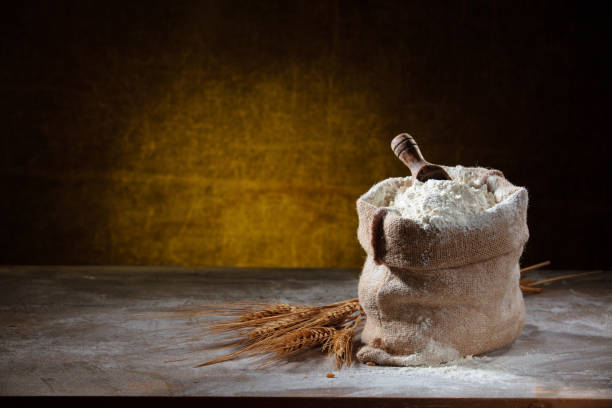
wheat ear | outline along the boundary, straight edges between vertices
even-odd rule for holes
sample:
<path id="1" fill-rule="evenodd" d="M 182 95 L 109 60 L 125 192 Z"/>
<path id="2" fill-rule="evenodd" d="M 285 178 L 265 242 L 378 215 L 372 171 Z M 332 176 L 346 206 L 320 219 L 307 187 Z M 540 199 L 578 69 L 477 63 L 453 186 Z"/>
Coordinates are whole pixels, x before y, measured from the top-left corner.
<path id="1" fill-rule="evenodd" d="M 340 325 L 344 323 L 353 314 L 358 311 L 362 311 L 361 305 L 357 302 L 352 301 L 342 304 L 322 313 L 312 319 L 310 323 L 313 326 L 331 326 Z"/>
<path id="2" fill-rule="evenodd" d="M 332 338 L 336 332 L 336 329 L 328 327 L 314 327 L 312 328 L 305 328 L 299 329 L 281 338 L 277 338 L 276 341 L 270 343 L 267 347 L 268 350 L 274 352 L 280 356 L 284 356 L 296 353 L 304 349 L 320 345 Z"/>
<path id="3" fill-rule="evenodd" d="M 251 321 L 267 317 L 274 316 L 296 312 L 301 311 L 302 307 L 298 306 L 293 306 L 286 303 L 278 303 L 274 305 L 260 310 L 259 310 L 244 314 L 235 319 L 240 322 L 244 322 Z"/>
<path id="4" fill-rule="evenodd" d="M 354 321 L 335 333 L 333 337 L 323 345 L 323 351 L 328 350 L 329 355 L 334 358 L 336 368 L 341 368 L 343 364 L 347 366 L 352 365 L 353 351 L 353 341 L 355 333 L 355 330 L 357 326 L 364 317 L 360 314 Z"/>

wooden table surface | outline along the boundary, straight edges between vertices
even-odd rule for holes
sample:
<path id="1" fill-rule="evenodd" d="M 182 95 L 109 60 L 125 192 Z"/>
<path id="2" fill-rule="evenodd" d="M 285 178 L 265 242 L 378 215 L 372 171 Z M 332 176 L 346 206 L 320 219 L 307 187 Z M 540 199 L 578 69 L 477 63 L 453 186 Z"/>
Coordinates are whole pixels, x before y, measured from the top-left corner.
<path id="1" fill-rule="evenodd" d="M 176 316 L 171 313 L 178 306 L 249 300 L 314 304 L 323 304 L 356 297 L 358 271 L 322 269 L 197 269 L 138 267 L 0 267 L 0 396 L 26 395 L 51 396 L 55 395 L 249 397 L 252 402 L 277 397 L 305 398 L 294 401 L 308 401 L 312 398 L 353 406 L 360 401 L 377 401 L 384 406 L 394 402 L 415 401 L 424 406 L 457 400 L 468 402 L 498 401 L 502 398 L 521 406 L 528 403 L 568 406 L 589 401 L 589 405 L 612 406 L 612 274 L 606 273 L 551 284 L 540 294 L 526 296 L 527 320 L 521 337 L 509 348 L 438 367 L 371 367 L 359 364 L 336 371 L 331 361 L 319 351 L 311 351 L 288 362 L 262 369 L 256 359 L 242 359 L 195 369 L 196 364 L 225 353 L 228 349 L 214 348 L 216 338 L 206 337 L 190 342 L 202 334 L 205 318 Z M 552 277 L 562 272 L 543 271 L 532 274 L 537 277 Z M 336 378 L 326 378 L 332 371 Z"/>

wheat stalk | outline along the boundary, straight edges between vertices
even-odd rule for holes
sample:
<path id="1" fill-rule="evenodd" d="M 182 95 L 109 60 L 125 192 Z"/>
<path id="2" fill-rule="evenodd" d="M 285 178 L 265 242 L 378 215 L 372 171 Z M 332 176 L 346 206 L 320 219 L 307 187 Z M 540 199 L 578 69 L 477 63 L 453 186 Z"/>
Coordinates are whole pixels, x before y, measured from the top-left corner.
<path id="1" fill-rule="evenodd" d="M 543 284 L 557 281 L 562 280 L 575 278 L 600 273 L 603 271 L 591 271 L 581 273 L 564 275 L 535 282 L 530 278 L 520 279 L 519 286 L 521 291 L 529 293 L 542 293 L 542 288 L 535 287 Z M 551 264 L 551 261 L 546 261 L 521 269 L 520 272 L 522 274 Z"/>
<path id="2" fill-rule="evenodd" d="M 602 273 L 602 271 L 589 271 L 591 272 L 587 272 L 575 274 L 570 274 L 556 277 L 540 281 L 535 282 L 531 282 L 526 285 L 530 287 L 530 288 L 547 283 L 548 283 L 561 280 L 569 279 L 579 277 L 586 276 L 594 274 Z"/>
<path id="3" fill-rule="evenodd" d="M 542 262 L 537 264 L 532 265 L 528 267 L 522 268 L 520 271 L 521 274 L 534 270 L 539 269 L 545 266 L 547 266 L 551 264 L 551 262 L 547 260 L 547 261 Z"/>
<path id="4" fill-rule="evenodd" d="M 540 288 L 532 288 L 528 286 L 519 285 L 520 290 L 524 292 L 533 293 L 539 293 L 543 290 Z"/>

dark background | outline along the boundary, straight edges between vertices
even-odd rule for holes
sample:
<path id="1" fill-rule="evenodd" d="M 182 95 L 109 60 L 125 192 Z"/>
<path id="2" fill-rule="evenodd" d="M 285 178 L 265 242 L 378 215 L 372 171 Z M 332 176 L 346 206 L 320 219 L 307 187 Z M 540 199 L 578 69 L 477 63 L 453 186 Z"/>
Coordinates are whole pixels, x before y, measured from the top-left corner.
<path id="1" fill-rule="evenodd" d="M 592 5 L 588 8 L 561 1 L 501 2 L 322 1 L 106 2 L 16 2 L 2 11 L 1 66 L 2 179 L 0 262 L 7 264 L 121 264 L 231 266 L 359 267 L 365 257 L 356 240 L 355 200 L 373 184 L 385 178 L 410 174 L 388 149 L 391 138 L 404 130 L 415 136 L 429 161 L 444 164 L 478 165 L 501 169 L 513 183 L 528 187 L 530 240 L 522 261 L 523 266 L 550 258 L 555 269 L 610 268 L 609 233 L 608 101 L 609 51 L 606 28 L 610 12 Z"/>

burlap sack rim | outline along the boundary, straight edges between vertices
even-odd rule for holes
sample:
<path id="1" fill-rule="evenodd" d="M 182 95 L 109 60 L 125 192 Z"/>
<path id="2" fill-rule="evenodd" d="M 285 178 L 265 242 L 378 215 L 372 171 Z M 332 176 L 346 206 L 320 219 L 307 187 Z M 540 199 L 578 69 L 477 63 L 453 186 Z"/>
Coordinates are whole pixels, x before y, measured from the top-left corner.
<path id="1" fill-rule="evenodd" d="M 465 171 L 478 171 L 484 174 L 490 174 L 500 178 L 501 188 L 505 188 L 508 192 L 504 199 L 482 214 L 491 222 L 469 231 L 467 236 L 465 227 L 460 226 L 445 228 L 444 230 L 426 229 L 414 221 L 400 216 L 389 207 L 379 207 L 371 203 L 372 196 L 386 184 L 404 182 L 404 177 L 391 178 L 381 181 L 373 186 L 357 200 L 357 209 L 359 217 L 358 240 L 368 255 L 373 257 L 377 264 L 385 264 L 392 268 L 420 271 L 455 268 L 484 261 L 513 251 L 525 245 L 530 235 L 526 226 L 526 211 L 528 199 L 527 190 L 523 187 L 515 186 L 503 177 L 502 173 L 495 169 L 475 168 L 466 167 Z M 417 254 L 408 254 L 405 247 L 399 249 L 405 253 L 393 253 L 397 246 L 390 245 L 390 250 L 377 248 L 386 236 L 393 235 L 388 231 L 394 228 L 412 229 L 420 237 L 429 237 L 428 248 L 436 255 L 434 260 L 426 265 L 415 259 Z M 458 258 L 448 255 L 444 240 L 444 236 L 465 237 L 473 242 L 478 241 L 483 242 L 483 250 Z M 516 215 L 511 212 L 514 208 L 519 208 L 524 226 L 517 239 L 510 229 L 516 222 Z M 491 235 L 495 235 L 496 245 L 484 245 L 485 241 L 491 243 Z M 524 206 L 516 203 L 525 200 Z"/>

